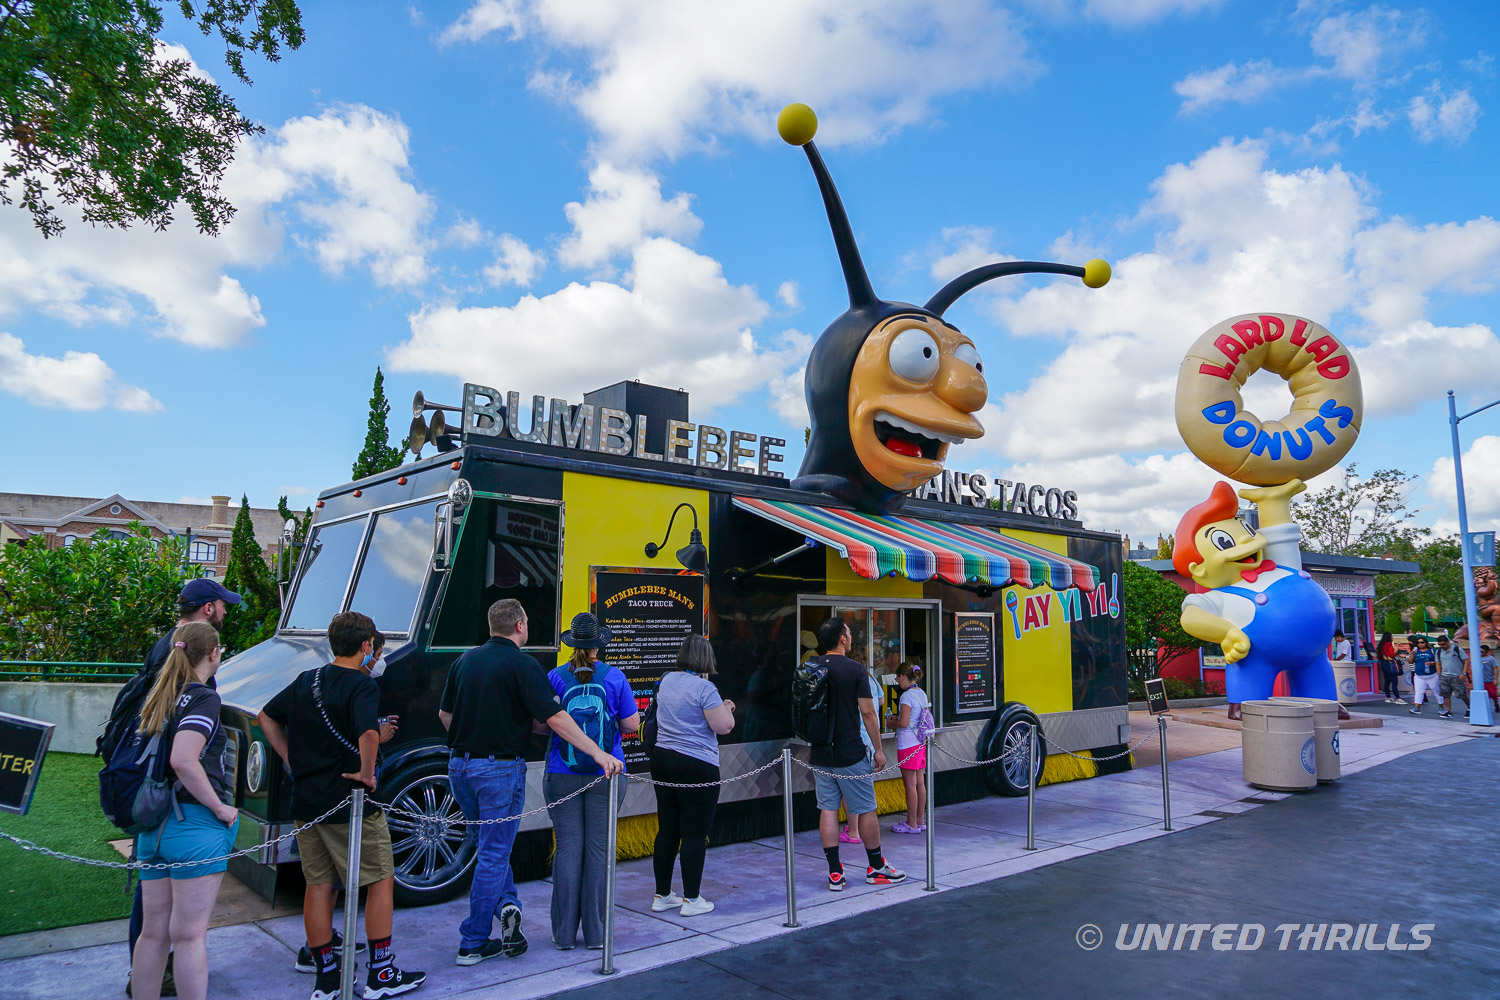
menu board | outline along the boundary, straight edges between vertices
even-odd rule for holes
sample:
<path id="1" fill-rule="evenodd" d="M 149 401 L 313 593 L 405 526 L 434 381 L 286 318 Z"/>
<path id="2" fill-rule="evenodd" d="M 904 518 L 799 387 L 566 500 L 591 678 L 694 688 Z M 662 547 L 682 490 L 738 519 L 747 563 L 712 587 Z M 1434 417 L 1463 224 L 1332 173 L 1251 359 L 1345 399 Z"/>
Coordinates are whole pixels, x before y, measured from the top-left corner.
<path id="1" fill-rule="evenodd" d="M 684 638 L 705 632 L 704 576 L 645 572 L 600 570 L 596 571 L 594 585 L 594 612 L 601 623 L 610 629 L 613 636 L 601 656 L 614 667 L 623 671 L 633 690 L 639 710 L 644 713 L 653 698 L 663 672 L 674 663 Z M 631 735 L 624 742 L 627 768 L 634 774 L 649 769 L 637 736 Z"/>
<path id="2" fill-rule="evenodd" d="M 996 706 L 996 669 L 994 619 L 994 613 L 956 612 L 955 617 L 956 704 L 954 710 L 956 714 L 968 714 L 992 711 Z"/>

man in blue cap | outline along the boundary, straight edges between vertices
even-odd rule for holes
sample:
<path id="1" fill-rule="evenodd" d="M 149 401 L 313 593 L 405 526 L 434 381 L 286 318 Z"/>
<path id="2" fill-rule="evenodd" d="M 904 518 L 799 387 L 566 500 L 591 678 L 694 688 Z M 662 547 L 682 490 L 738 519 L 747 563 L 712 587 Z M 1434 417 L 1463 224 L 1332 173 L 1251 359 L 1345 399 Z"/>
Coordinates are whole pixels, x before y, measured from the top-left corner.
<path id="1" fill-rule="evenodd" d="M 176 629 L 195 621 L 205 621 L 220 630 L 230 605 L 239 605 L 242 597 L 213 579 L 197 578 L 186 581 L 178 596 L 179 620 L 175 626 L 158 639 L 147 654 L 142 666 L 134 677 L 124 685 L 114 704 L 104 734 L 99 737 L 97 751 L 108 762 L 117 744 L 137 715 L 172 647 Z M 132 956 L 136 941 L 141 931 L 142 903 L 140 885 L 137 881 L 129 928 L 129 943 Z M 177 996 L 169 957 L 161 992 L 161 996 Z M 126 995 L 131 996 L 131 984 L 127 978 Z"/>

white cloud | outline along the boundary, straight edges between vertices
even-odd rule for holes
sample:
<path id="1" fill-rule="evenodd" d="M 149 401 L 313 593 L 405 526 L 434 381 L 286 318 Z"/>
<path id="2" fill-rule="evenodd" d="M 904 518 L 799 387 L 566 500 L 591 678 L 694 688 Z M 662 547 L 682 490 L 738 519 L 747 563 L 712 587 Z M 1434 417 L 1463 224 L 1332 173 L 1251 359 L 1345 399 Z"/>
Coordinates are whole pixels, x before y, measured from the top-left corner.
<path id="1" fill-rule="evenodd" d="M 691 196 L 681 192 L 668 201 L 662 197 L 659 177 L 644 170 L 625 169 L 606 162 L 595 166 L 589 173 L 590 190 L 585 202 L 569 202 L 564 209 L 574 231 L 562 241 L 557 252 L 558 261 L 568 267 L 600 268 L 620 254 L 630 252 L 646 238 L 660 235 L 679 240 L 691 239 L 701 231 L 702 221 L 690 210 Z"/>
<path id="2" fill-rule="evenodd" d="M 730 402 L 766 381 L 767 355 L 756 342 L 751 329 L 771 311 L 751 287 L 730 285 L 718 262 L 662 237 L 639 244 L 623 282 L 574 283 L 543 297 L 528 295 L 509 307 L 430 306 L 410 316 L 411 338 L 387 352 L 391 370 L 437 372 L 480 381 L 500 389 L 570 398 L 626 377 L 690 390 L 699 412 Z"/>
<path id="3" fill-rule="evenodd" d="M 289 121 L 268 139 L 244 143 L 225 175 L 221 190 L 239 210 L 217 238 L 203 236 L 183 213 L 162 233 L 141 226 L 126 230 L 90 227 L 71 206 L 60 207 L 69 228 L 61 238 L 43 240 L 23 212 L 0 212 L 0 317 L 31 310 L 75 324 L 141 322 L 155 333 L 198 347 L 229 347 L 241 342 L 266 322 L 259 302 L 230 271 L 267 265 L 282 251 L 291 214 L 311 225 L 292 225 L 294 237 L 307 242 L 324 269 L 334 272 L 365 264 L 380 284 L 409 285 L 426 276 L 424 228 L 431 213 L 430 200 L 411 184 L 407 162 L 408 133 L 399 120 L 357 105 Z"/>
<path id="4" fill-rule="evenodd" d="M 929 274 L 938 287 L 972 269 L 989 263 L 1017 259 L 1010 255 L 1002 254 L 993 247 L 995 233 L 992 228 L 979 226 L 946 227 L 941 231 L 942 250 L 929 265 Z"/>
<path id="5" fill-rule="evenodd" d="M 496 258 L 482 270 L 486 281 L 492 286 L 516 285 L 522 287 L 528 287 L 545 263 L 545 257 L 542 253 L 532 250 L 525 242 L 511 234 L 503 234 L 496 243 Z"/>
<path id="6" fill-rule="evenodd" d="M 1475 439 L 1463 455 L 1463 467 L 1468 518 L 1470 531 L 1493 530 L 1500 527 L 1500 436 L 1486 435 Z M 1452 457 L 1440 457 L 1435 462 L 1425 482 L 1426 492 L 1446 508 L 1451 531 L 1457 531 L 1457 491 Z M 1487 395 L 1480 403 L 1490 401 Z"/>
<path id="7" fill-rule="evenodd" d="M 0 332 L 0 390 L 42 407 L 82 411 L 92 411 L 108 408 L 132 412 L 151 412 L 161 409 L 161 404 L 143 389 L 120 382 L 111 368 L 97 354 L 68 350 L 61 358 L 27 353 L 23 342 L 12 334 Z"/>
<path id="8" fill-rule="evenodd" d="M 785 309 L 793 312 L 798 311 L 802 308 L 799 291 L 799 286 L 797 281 L 784 281 L 778 286 L 777 299 Z"/>
<path id="9" fill-rule="evenodd" d="M 505 3 L 481 0 L 443 32 L 443 41 L 475 41 L 492 32 L 532 38 L 556 53 L 581 53 L 587 64 L 580 70 L 543 65 L 533 76 L 532 87 L 574 105 L 600 135 L 604 158 L 630 163 L 710 144 L 715 133 L 744 133 L 768 142 L 775 140 L 774 119 L 781 107 L 794 100 L 811 104 L 821 116 L 820 143 L 876 139 L 893 128 L 929 119 L 934 99 L 946 94 L 1027 80 L 1037 72 L 1014 14 L 999 4 L 980 0 L 782 0 L 774 5 L 706 3 L 701 0 L 534 0 Z"/>
<path id="10" fill-rule="evenodd" d="M 811 425 L 805 397 L 805 364 L 814 342 L 814 337 L 794 329 L 788 329 L 782 332 L 779 348 L 767 359 L 770 365 L 783 371 L 768 381 L 767 388 L 772 410 L 792 428 L 806 428 Z"/>
<path id="11" fill-rule="evenodd" d="M 471 249 L 488 240 L 490 236 L 477 220 L 461 215 L 445 232 L 442 241 L 446 245 L 456 246 L 465 249 Z"/>
<path id="12" fill-rule="evenodd" d="M 1412 98 L 1407 107 L 1407 117 L 1420 142 L 1428 143 L 1441 139 L 1456 145 L 1465 141 L 1472 133 L 1482 112 L 1478 103 L 1466 88 L 1445 94 L 1438 83 L 1433 83 L 1426 93 Z"/>
<path id="13" fill-rule="evenodd" d="M 1181 110 L 1184 114 L 1208 109 L 1225 102 L 1253 103 L 1277 87 L 1305 79 L 1306 73 L 1293 70 L 1279 69 L 1268 60 L 1255 60 L 1241 64 L 1228 63 L 1214 69 L 1191 74 L 1173 85 L 1174 92 L 1183 99 Z"/>
<path id="14" fill-rule="evenodd" d="M 1341 13 L 1321 19 L 1311 32 L 1311 47 L 1315 54 L 1331 61 L 1333 71 L 1342 77 L 1363 85 L 1372 85 L 1379 82 L 1380 73 L 1399 56 L 1424 44 L 1427 36 L 1427 24 L 1424 14 L 1379 6 L 1372 6 L 1362 11 Z"/>
<path id="15" fill-rule="evenodd" d="M 1462 223 L 1430 224 L 1418 229 L 1400 218 L 1360 231 L 1354 238 L 1354 265 L 1366 295 L 1358 310 L 1364 319 L 1380 328 L 1398 328 L 1414 323 L 1427 312 L 1428 294 L 1433 288 L 1479 294 L 1495 288 L 1496 267 L 1500 265 L 1500 222 L 1486 216 Z"/>
<path id="16" fill-rule="evenodd" d="M 1086 0 L 1083 11 L 1088 15 L 1119 26 L 1137 26 L 1156 21 L 1175 14 L 1193 14 L 1203 10 L 1216 8 L 1222 5 L 1222 0 Z"/>

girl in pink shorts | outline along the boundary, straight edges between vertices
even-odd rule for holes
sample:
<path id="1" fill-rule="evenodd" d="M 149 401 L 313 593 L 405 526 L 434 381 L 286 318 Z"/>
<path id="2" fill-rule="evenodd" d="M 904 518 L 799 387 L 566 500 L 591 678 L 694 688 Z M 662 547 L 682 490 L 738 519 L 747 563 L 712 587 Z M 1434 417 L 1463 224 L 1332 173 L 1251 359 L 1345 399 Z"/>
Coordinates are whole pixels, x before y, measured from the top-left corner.
<path id="1" fill-rule="evenodd" d="M 926 830 L 926 786 L 923 780 L 926 763 L 925 736 L 933 729 L 929 700 L 917 682 L 919 668 L 909 661 L 897 666 L 896 679 L 901 692 L 898 713 L 892 713 L 889 718 L 895 729 L 897 759 L 905 788 L 907 807 L 907 819 L 892 826 L 893 833 L 918 834 Z"/>

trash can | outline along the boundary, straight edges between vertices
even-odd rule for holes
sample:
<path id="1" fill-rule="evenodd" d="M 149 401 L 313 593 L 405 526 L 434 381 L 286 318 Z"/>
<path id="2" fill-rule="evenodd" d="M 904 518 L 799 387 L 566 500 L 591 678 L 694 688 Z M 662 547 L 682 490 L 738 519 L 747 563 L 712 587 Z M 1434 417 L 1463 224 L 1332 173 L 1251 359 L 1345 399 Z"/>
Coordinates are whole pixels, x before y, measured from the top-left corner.
<path id="1" fill-rule="evenodd" d="M 1358 704 L 1356 672 L 1356 664 L 1352 661 L 1331 661 L 1336 685 L 1338 702 L 1346 706 Z"/>
<path id="2" fill-rule="evenodd" d="M 1338 779 L 1341 775 L 1339 750 L 1338 701 L 1329 699 L 1278 696 L 1271 699 L 1278 701 L 1298 701 L 1312 705 L 1314 709 L 1314 734 L 1316 738 L 1316 780 L 1320 783 L 1329 783 Z"/>
<path id="3" fill-rule="evenodd" d="M 1246 781 L 1256 787 L 1278 791 L 1304 791 L 1317 784 L 1317 760 L 1313 705 L 1304 701 L 1286 700 L 1255 700 L 1242 703 L 1243 776 Z"/>

